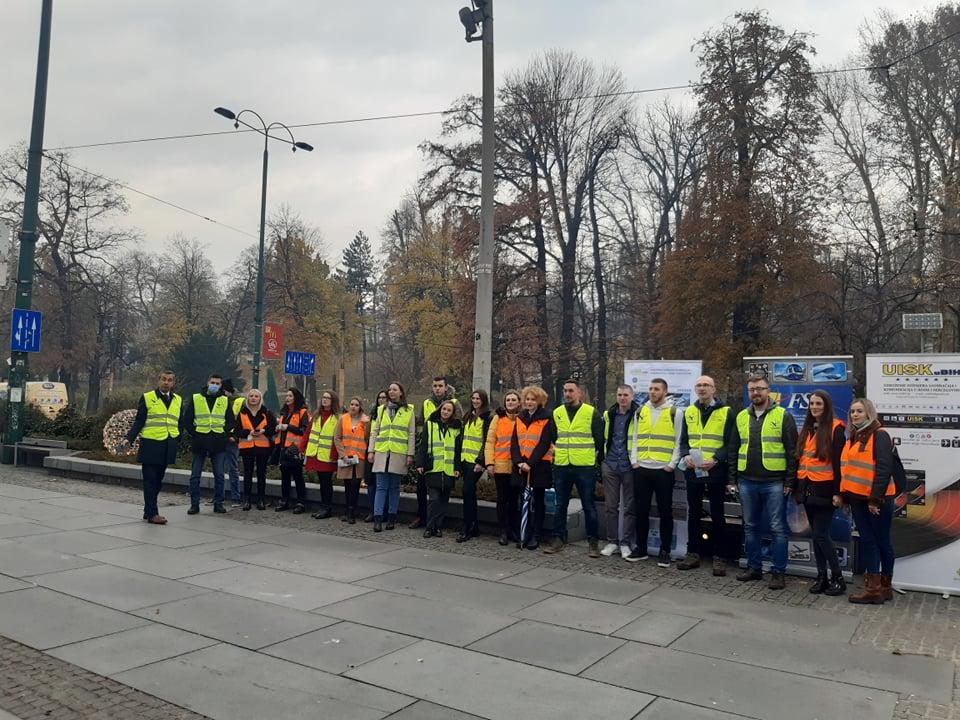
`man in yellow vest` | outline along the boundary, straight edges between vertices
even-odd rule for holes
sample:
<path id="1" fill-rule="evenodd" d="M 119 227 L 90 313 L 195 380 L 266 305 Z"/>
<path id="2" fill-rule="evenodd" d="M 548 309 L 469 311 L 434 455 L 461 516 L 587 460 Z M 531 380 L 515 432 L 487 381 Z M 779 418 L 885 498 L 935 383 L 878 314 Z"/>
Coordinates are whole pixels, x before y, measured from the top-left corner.
<path id="1" fill-rule="evenodd" d="M 582 402 L 582 389 L 576 380 L 566 380 L 563 386 L 564 404 L 554 410 L 553 417 L 557 430 L 553 467 L 553 479 L 556 492 L 556 509 L 554 517 L 554 536 L 550 544 L 543 551 L 548 554 L 561 552 L 567 540 L 567 513 L 571 489 L 576 486 L 583 510 L 590 557 L 601 557 L 598 541 L 598 518 L 594 498 L 595 485 L 598 479 L 597 465 L 603 459 L 604 447 L 604 424 L 602 414 L 592 406 Z"/>
<path id="2" fill-rule="evenodd" d="M 682 417 L 682 429 L 680 441 L 680 454 L 684 471 L 688 512 L 687 519 L 687 549 L 685 557 L 676 564 L 677 569 L 684 571 L 700 567 L 702 555 L 705 549 L 702 526 L 702 510 L 705 494 L 709 501 L 713 555 L 713 575 L 726 576 L 726 559 L 730 553 L 725 521 L 725 501 L 726 485 L 729 473 L 727 448 L 733 424 L 734 412 L 716 397 L 716 385 L 712 377 L 704 375 L 697 379 L 694 386 L 695 402 L 686 408 Z"/>
<path id="3" fill-rule="evenodd" d="M 167 466 L 175 462 L 179 441 L 182 404 L 181 397 L 173 392 L 176 378 L 172 371 L 166 370 L 160 374 L 157 388 L 147 392 L 140 398 L 134 422 L 126 437 L 127 443 L 133 443 L 139 435 L 140 441 L 137 458 L 142 467 L 144 506 L 143 519 L 152 524 L 162 525 L 167 523 L 167 519 L 158 513 L 158 497 Z"/>
<path id="4" fill-rule="evenodd" d="M 765 375 L 750 375 L 747 385 L 751 405 L 737 415 L 728 446 L 730 484 L 738 486 L 742 508 L 748 567 L 736 576 L 739 581 L 762 580 L 762 532 L 766 524 L 772 537 L 770 589 L 784 589 L 787 557 L 787 534 L 785 516 L 785 502 L 795 483 L 797 467 L 796 448 L 798 434 L 794 418 L 777 404 L 771 401 L 769 385 Z"/>
<path id="5" fill-rule="evenodd" d="M 667 381 L 661 378 L 653 378 L 648 386 L 648 399 L 635 414 L 632 436 L 628 439 L 634 476 L 633 496 L 635 504 L 637 546 L 626 559 L 633 561 L 645 559 L 647 554 L 651 501 L 655 494 L 658 512 L 660 544 L 657 561 L 659 568 L 670 567 L 673 532 L 673 488 L 675 481 L 675 469 L 679 462 L 679 437 L 682 425 L 677 420 L 678 415 L 669 400 Z"/>
<path id="6" fill-rule="evenodd" d="M 459 410 L 456 399 L 452 397 L 452 391 L 445 376 L 440 375 L 433 377 L 431 387 L 432 395 L 423 401 L 420 415 L 416 422 L 422 431 L 426 426 L 427 421 L 445 400 L 450 400 L 455 404 L 455 409 Z M 409 528 L 416 529 L 425 527 L 428 514 L 428 490 L 424 476 L 418 474 L 416 487 L 417 501 L 417 517 L 410 523 Z"/>
<path id="7" fill-rule="evenodd" d="M 239 446 L 235 427 L 231 427 L 228 439 L 225 458 L 225 472 L 229 480 L 232 504 L 235 507 L 240 507 L 242 503 L 242 496 L 240 484 L 239 465 Z M 244 402 L 243 394 L 238 393 L 231 377 L 223 380 L 222 388 L 231 405 L 234 418 L 237 418 Z"/>
<path id="8" fill-rule="evenodd" d="M 222 388 L 222 376 L 213 373 L 208 379 L 206 387 L 200 392 L 195 393 L 184 414 L 184 428 L 190 431 L 193 457 L 190 484 L 191 504 L 187 514 L 194 515 L 199 512 L 200 490 L 200 481 L 206 458 L 210 457 L 214 478 L 214 513 L 225 513 L 224 500 L 224 464 L 229 433 L 233 431 L 235 421 L 232 407 Z"/>

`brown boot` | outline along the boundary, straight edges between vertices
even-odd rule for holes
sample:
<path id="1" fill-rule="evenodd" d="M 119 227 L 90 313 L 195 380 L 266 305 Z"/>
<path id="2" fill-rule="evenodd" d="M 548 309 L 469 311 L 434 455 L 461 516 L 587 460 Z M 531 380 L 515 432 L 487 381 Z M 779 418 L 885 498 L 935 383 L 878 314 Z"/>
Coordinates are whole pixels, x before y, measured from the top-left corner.
<path id="1" fill-rule="evenodd" d="M 865 573 L 864 578 L 864 591 L 859 594 L 849 596 L 849 602 L 857 604 L 883 604 L 884 600 L 881 587 L 880 575 L 876 573 Z"/>
<path id="2" fill-rule="evenodd" d="M 893 600 L 892 576 L 888 575 L 884 575 L 880 574 L 881 594 L 884 602 Z"/>

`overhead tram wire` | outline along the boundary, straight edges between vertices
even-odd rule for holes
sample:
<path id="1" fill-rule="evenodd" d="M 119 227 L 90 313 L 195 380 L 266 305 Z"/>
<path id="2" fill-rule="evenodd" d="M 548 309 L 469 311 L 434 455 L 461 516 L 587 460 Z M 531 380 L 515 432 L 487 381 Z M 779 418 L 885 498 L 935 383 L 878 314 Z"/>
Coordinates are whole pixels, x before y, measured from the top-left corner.
<path id="1" fill-rule="evenodd" d="M 690 90 L 705 86 L 710 83 L 685 83 L 655 87 L 626 90 L 616 92 L 573 96 L 554 99 L 534 100 L 529 103 L 510 103 L 497 105 L 496 110 L 521 107 L 531 104 L 560 103 L 591 99 L 599 99 L 684 90 Z M 455 114 L 459 109 L 448 109 L 357 117 L 289 125 L 295 129 L 334 126 Z M 235 134 L 239 132 L 252 132 L 248 129 L 243 130 L 201 132 L 110 141 L 55 147 L 47 150 L 63 151 L 196 138 Z M 854 72 L 887 71 L 900 64 L 960 35 L 959 30 L 884 64 L 828 69 L 812 70 L 811 75 L 830 75 Z"/>

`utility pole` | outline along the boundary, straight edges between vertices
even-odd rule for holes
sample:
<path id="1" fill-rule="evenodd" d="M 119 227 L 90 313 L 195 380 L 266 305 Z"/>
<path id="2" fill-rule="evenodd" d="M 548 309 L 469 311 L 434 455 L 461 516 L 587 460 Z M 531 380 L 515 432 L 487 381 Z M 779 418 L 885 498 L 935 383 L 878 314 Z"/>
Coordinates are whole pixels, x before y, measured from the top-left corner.
<path id="1" fill-rule="evenodd" d="M 495 250 L 494 223 L 494 168 L 495 146 L 494 91 L 494 34 L 492 5 L 494 0 L 472 0 L 473 8 L 461 8 L 460 19 L 466 30 L 466 42 L 482 40 L 482 151 L 480 240 L 478 253 L 473 378 L 473 389 L 490 390 L 492 368 L 493 270 Z M 478 24 L 482 26 L 482 33 L 479 37 L 475 35 Z"/>
<path id="2" fill-rule="evenodd" d="M 345 401 L 345 346 L 346 324 L 346 314 L 343 310 L 341 313 L 341 331 L 340 342 L 339 365 L 337 381 L 338 394 L 342 405 Z M 340 408 L 335 408 L 333 412 L 340 412 Z"/>
<path id="3" fill-rule="evenodd" d="M 20 246 L 14 308 L 31 310 L 35 250 L 38 237 L 38 209 L 41 174 L 52 17 L 52 0 L 42 0 L 37 68 L 33 112 L 21 230 L 19 235 Z M 2 454 L 2 462 L 10 464 L 13 459 L 13 445 L 23 438 L 23 406 L 25 398 L 25 385 L 29 375 L 28 352 L 12 352 L 9 378 L 5 441 Z"/>

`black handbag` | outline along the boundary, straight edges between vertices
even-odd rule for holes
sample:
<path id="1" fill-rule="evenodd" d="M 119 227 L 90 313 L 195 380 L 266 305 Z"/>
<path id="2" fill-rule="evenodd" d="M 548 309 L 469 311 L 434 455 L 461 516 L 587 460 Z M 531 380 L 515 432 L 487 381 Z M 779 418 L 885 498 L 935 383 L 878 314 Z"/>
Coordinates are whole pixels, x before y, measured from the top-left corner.
<path id="1" fill-rule="evenodd" d="M 289 445 L 284 447 L 280 454 L 279 463 L 280 467 L 289 469 L 303 465 L 304 458 L 297 445 Z"/>

